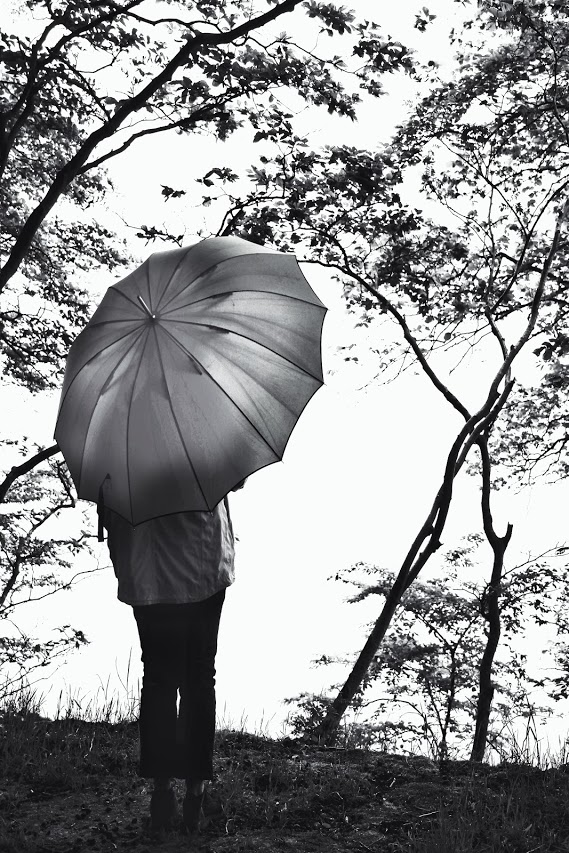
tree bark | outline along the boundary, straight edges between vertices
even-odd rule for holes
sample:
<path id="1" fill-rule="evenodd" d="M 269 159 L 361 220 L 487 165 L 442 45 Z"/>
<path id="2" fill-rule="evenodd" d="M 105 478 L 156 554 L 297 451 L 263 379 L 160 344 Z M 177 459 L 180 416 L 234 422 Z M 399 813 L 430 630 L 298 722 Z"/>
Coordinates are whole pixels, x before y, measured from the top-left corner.
<path id="1" fill-rule="evenodd" d="M 484 531 L 493 552 L 493 565 L 490 582 L 484 594 L 481 609 L 488 622 L 487 643 L 480 663 L 479 674 L 479 688 L 475 724 L 475 733 L 470 757 L 472 761 L 482 761 L 485 753 L 489 721 L 494 693 L 494 687 L 492 683 L 492 668 L 501 633 L 500 588 L 504 564 L 504 555 L 510 541 L 513 530 L 512 524 L 508 524 L 505 535 L 501 537 L 496 534 L 490 509 L 491 465 L 486 435 L 478 443 L 482 459 L 482 508 Z"/>
<path id="2" fill-rule="evenodd" d="M 486 646 L 480 663 L 479 674 L 479 688 L 475 724 L 475 733 L 470 757 L 472 761 L 483 761 L 486 745 L 489 720 L 494 693 L 494 687 L 492 681 L 492 666 L 499 642 L 501 631 L 501 625 L 499 597 L 505 547 L 495 549 L 491 584 L 490 582 L 484 595 L 485 607 L 485 617 L 488 621 L 488 630 Z"/>

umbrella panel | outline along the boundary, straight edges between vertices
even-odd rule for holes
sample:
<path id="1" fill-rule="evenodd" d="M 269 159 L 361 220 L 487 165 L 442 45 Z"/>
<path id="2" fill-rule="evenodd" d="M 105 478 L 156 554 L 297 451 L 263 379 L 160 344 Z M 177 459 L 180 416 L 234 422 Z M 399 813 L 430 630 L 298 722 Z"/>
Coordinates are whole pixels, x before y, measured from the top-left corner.
<path id="1" fill-rule="evenodd" d="M 179 281 L 173 281 L 170 287 L 166 290 L 160 303 L 155 302 L 156 310 L 163 314 L 178 310 L 201 300 L 224 294 L 250 291 L 272 293 L 324 308 L 302 273 L 294 256 L 275 253 L 260 256 L 250 254 L 236 258 L 231 258 L 210 268 L 197 278 L 191 265 L 191 255 L 187 259 L 187 267 L 181 266 L 178 272 Z"/>
<path id="2" fill-rule="evenodd" d="M 191 289 L 192 292 L 202 285 L 217 277 L 221 268 L 226 261 L 230 262 L 231 268 L 229 275 L 231 279 L 243 268 L 253 270 L 258 263 L 266 266 L 267 261 L 274 270 L 276 257 L 281 261 L 289 257 L 295 262 L 294 256 L 288 256 L 271 249 L 256 245 L 235 237 L 210 238 L 192 246 L 176 250 L 153 254 L 143 266 L 147 266 L 146 274 L 151 285 L 152 292 L 148 291 L 152 309 L 157 310 L 163 309 L 172 298 Z M 115 286 L 131 293 L 131 284 L 125 279 Z M 162 264 L 167 265 L 169 280 L 165 287 L 162 283 L 164 278 Z M 222 274 L 227 285 L 228 272 Z"/>
<path id="3" fill-rule="evenodd" d="M 71 382 L 68 386 L 64 399 L 61 404 L 55 433 L 55 437 L 63 453 L 79 495 L 91 500 L 97 500 L 99 481 L 94 485 L 87 496 L 82 479 L 82 471 L 85 449 L 92 434 L 94 413 L 97 407 L 107 410 L 105 405 L 110 396 L 117 397 L 116 408 L 112 413 L 111 425 L 119 418 L 122 409 L 126 417 L 127 393 L 124 388 L 119 393 L 120 383 L 126 382 L 127 389 L 132 383 L 144 346 L 144 333 L 131 334 L 112 344 L 92 358 L 84 365 L 80 373 L 81 381 Z M 108 455 L 104 453 L 103 458 L 105 461 Z"/>
<path id="4" fill-rule="evenodd" d="M 210 385 L 223 389 L 226 398 L 224 402 L 226 408 L 236 407 L 273 450 L 277 458 L 281 458 L 287 441 L 300 414 L 321 383 L 319 379 L 299 369 L 286 359 L 253 341 L 231 333 L 216 332 L 210 328 L 191 327 L 191 353 L 211 380 Z M 174 387 L 171 393 L 174 407 L 182 392 L 182 388 Z M 161 346 L 166 336 L 162 331 L 160 338 Z"/>
<path id="5" fill-rule="evenodd" d="M 188 509 L 212 509 L 230 488 L 254 470 L 275 461 L 279 458 L 253 427 L 238 407 L 228 401 L 227 394 L 178 347 L 158 345 L 158 334 L 150 333 L 145 358 L 141 364 L 132 396 L 127 434 L 129 460 L 136 456 L 136 465 L 129 466 L 129 480 L 132 499 L 132 521 L 137 523 L 154 516 L 157 501 L 161 507 L 161 514 Z"/>
<path id="6" fill-rule="evenodd" d="M 111 374 L 117 361 L 131 348 L 136 337 L 144 332 L 144 325 L 140 319 L 130 319 L 125 321 L 121 321 L 95 326 L 88 325 L 71 346 L 67 362 L 59 410 L 61 412 L 68 392 L 76 377 L 81 372 L 84 379 L 91 378 L 91 361 L 106 351 L 109 361 L 98 359 L 96 369 L 100 369 L 104 363 Z M 58 421 L 57 430 L 60 430 Z M 86 368 L 87 372 L 83 373 Z"/>
<path id="7" fill-rule="evenodd" d="M 239 360 L 239 344 L 248 340 L 261 345 L 258 356 L 262 361 L 267 354 L 275 353 L 316 378 L 322 380 L 321 352 L 313 346 L 314 337 L 320 334 L 324 315 L 323 309 L 277 295 L 260 293 L 237 293 L 197 303 L 188 310 L 161 316 L 160 321 L 166 331 L 171 332 L 189 352 L 193 351 L 194 341 L 202 341 L 204 332 L 211 334 L 214 345 L 218 347 L 219 337 L 215 330 L 235 332 L 225 337 L 231 350 L 229 357 L 233 360 Z"/>

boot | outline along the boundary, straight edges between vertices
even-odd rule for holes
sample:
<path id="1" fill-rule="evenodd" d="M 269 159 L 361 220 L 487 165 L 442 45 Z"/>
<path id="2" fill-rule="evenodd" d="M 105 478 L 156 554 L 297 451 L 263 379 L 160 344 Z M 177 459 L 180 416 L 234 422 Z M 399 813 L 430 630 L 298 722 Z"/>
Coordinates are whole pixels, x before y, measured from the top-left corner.
<path id="1" fill-rule="evenodd" d="M 150 807 L 151 825 L 152 830 L 171 828 L 175 822 L 179 814 L 178 806 L 175 789 L 170 784 L 164 785 L 160 783 L 156 785 L 151 797 Z"/>
<path id="2" fill-rule="evenodd" d="M 205 796 L 205 788 L 200 794 L 193 794 L 188 785 L 183 803 L 183 821 L 189 833 L 194 833 L 199 831 L 201 819 L 203 816 L 202 808 Z"/>

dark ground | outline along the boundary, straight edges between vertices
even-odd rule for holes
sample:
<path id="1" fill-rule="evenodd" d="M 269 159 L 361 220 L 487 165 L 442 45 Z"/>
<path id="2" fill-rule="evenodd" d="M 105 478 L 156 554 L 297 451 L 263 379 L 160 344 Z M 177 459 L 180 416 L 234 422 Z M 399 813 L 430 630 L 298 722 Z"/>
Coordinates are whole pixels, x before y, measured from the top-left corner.
<path id="1" fill-rule="evenodd" d="M 220 732 L 216 741 L 216 780 L 211 784 L 205 806 L 206 823 L 197 839 L 185 835 L 182 825 L 154 837 L 149 830 L 150 781 L 137 777 L 138 733 L 136 723 L 96 723 L 70 719 L 54 721 L 13 716 L 0 722 L 0 851 L 8 853 L 70 853 L 74 851 L 165 851 L 198 850 L 211 853 L 250 851 L 348 851 L 450 853 L 497 851 L 504 853 L 569 852 L 569 767 L 546 770 L 517 765 L 496 767 L 451 761 L 442 771 L 428 759 L 356 750 L 339 750 L 303 745 L 291 740 L 273 741 L 245 733 Z M 177 782 L 179 803 L 183 796 L 183 782 Z"/>

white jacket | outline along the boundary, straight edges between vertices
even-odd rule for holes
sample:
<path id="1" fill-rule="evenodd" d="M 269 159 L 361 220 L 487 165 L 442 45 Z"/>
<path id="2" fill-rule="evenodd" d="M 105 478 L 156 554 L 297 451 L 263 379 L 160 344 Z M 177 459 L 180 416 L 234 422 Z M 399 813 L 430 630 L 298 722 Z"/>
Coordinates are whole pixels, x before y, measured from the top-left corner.
<path id="1" fill-rule="evenodd" d="M 108 546 L 118 584 L 118 600 L 131 605 L 139 605 L 163 603 L 184 603 L 202 601 L 232 584 L 234 580 L 234 539 L 227 498 L 225 498 L 210 512 L 182 512 L 149 520 L 134 527 L 119 515 L 106 507 L 104 511 L 104 525 L 108 532 Z"/>

